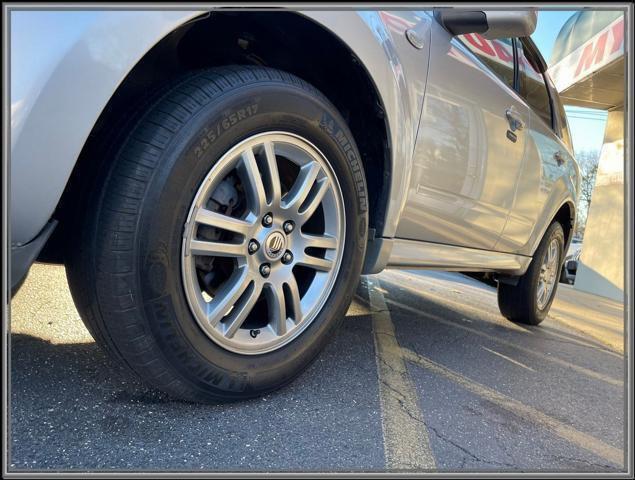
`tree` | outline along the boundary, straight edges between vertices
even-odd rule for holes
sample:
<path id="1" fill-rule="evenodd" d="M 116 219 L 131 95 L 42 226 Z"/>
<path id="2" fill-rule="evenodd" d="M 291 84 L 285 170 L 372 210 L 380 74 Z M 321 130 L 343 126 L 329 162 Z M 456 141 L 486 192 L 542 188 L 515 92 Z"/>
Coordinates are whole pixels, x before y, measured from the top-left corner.
<path id="1" fill-rule="evenodd" d="M 575 234 L 581 237 L 583 236 L 585 226 L 591 202 L 596 179 L 600 154 L 598 150 L 587 150 L 577 153 L 576 157 L 580 167 L 580 193 L 577 211 L 577 226 Z"/>

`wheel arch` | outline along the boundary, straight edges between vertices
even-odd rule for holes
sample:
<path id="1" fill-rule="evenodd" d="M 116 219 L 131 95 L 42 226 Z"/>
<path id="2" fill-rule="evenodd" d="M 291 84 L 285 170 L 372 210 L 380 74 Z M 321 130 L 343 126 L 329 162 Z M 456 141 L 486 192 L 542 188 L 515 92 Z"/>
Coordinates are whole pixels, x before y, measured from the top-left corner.
<path id="1" fill-rule="evenodd" d="M 384 65 L 377 65 L 377 49 L 383 50 L 379 43 L 361 53 L 367 57 L 364 61 L 334 32 L 320 22 L 304 14 L 292 12 L 235 12 L 213 11 L 188 19 L 166 34 L 133 65 L 105 105 L 88 134 L 53 215 L 60 223 L 40 255 L 40 260 L 63 263 L 63 246 L 71 228 L 74 210 L 85 187 L 95 181 L 96 173 L 106 160 L 100 153 L 109 140 L 108 129 L 144 93 L 187 70 L 230 64 L 247 64 L 264 65 L 287 71 L 314 85 L 336 106 L 348 124 L 358 145 L 364 166 L 369 193 L 369 227 L 379 233 L 383 231 L 387 205 L 391 194 L 392 160 L 394 154 L 391 143 L 390 117 L 396 101 L 392 96 L 394 89 L 383 74 L 371 75 L 373 69 L 389 68 L 389 59 L 384 56 Z M 276 22 L 266 22 L 266 15 L 276 14 Z M 353 28 L 367 28 L 362 19 Z M 379 84 L 376 77 L 384 78 Z"/>
<path id="2" fill-rule="evenodd" d="M 574 202 L 570 199 L 563 201 L 554 213 L 550 216 L 550 220 L 543 226 L 539 236 L 537 236 L 535 243 L 530 254 L 533 256 L 541 241 L 545 233 L 549 227 L 554 221 L 558 221 L 562 226 L 565 236 L 565 241 L 564 250 L 566 251 L 573 235 L 576 219 L 576 212 Z"/>
<path id="3" fill-rule="evenodd" d="M 552 221 L 558 221 L 561 225 L 564 231 L 565 237 L 565 251 L 571 241 L 575 227 L 576 217 L 576 213 L 575 206 L 572 201 L 568 200 L 562 204 L 556 213 Z"/>

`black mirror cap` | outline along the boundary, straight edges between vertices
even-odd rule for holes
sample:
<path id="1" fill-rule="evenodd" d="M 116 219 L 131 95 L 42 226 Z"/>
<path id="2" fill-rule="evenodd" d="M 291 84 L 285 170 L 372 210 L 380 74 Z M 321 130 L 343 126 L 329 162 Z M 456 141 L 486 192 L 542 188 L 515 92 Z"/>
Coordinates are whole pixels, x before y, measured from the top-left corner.
<path id="1" fill-rule="evenodd" d="M 537 21 L 537 14 L 535 9 L 508 11 L 499 10 L 479 11 L 474 11 L 457 8 L 442 8 L 434 10 L 434 17 L 441 26 L 454 36 L 471 33 L 478 33 L 491 40 L 502 38 L 529 37 L 535 30 Z"/>
<path id="2" fill-rule="evenodd" d="M 454 36 L 469 33 L 485 33 L 489 28 L 485 12 L 481 11 L 469 11 L 450 8 L 451 9 L 434 9 L 434 16 L 437 22 L 446 30 Z"/>

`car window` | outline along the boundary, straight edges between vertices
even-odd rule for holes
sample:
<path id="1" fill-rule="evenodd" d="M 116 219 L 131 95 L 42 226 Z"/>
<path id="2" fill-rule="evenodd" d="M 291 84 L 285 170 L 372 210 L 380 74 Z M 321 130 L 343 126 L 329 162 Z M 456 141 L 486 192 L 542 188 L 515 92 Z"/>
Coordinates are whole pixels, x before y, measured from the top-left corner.
<path id="1" fill-rule="evenodd" d="M 573 147 L 567 117 L 562 102 L 557 98 L 554 103 L 557 109 L 557 113 L 561 129 L 560 136 L 562 140 L 569 148 L 573 153 Z"/>
<path id="2" fill-rule="evenodd" d="M 470 34 L 459 35 L 457 38 L 498 76 L 504 82 L 512 89 L 514 85 L 514 61 L 513 54 L 512 39 L 510 38 L 492 40 L 486 39 L 478 34 L 474 33 Z"/>
<path id="3" fill-rule="evenodd" d="M 550 99 L 544 77 L 533 65 L 531 59 L 526 56 L 521 42 L 517 42 L 518 48 L 519 78 L 519 92 L 533 110 L 537 114 L 551 127 L 553 127 Z"/>

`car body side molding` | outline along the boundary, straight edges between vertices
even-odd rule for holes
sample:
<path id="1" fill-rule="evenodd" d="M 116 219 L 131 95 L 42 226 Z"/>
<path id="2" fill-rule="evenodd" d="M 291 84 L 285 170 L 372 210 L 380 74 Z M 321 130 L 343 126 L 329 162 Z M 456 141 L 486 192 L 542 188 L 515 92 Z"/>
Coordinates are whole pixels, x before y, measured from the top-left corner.
<path id="1" fill-rule="evenodd" d="M 522 275 L 527 269 L 533 257 L 520 255 L 427 242 L 399 239 L 395 239 L 392 243 L 392 250 L 388 262 L 387 268 L 413 268 L 436 269 L 451 271 L 499 272 L 511 275 Z"/>

